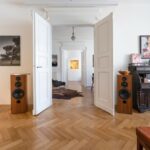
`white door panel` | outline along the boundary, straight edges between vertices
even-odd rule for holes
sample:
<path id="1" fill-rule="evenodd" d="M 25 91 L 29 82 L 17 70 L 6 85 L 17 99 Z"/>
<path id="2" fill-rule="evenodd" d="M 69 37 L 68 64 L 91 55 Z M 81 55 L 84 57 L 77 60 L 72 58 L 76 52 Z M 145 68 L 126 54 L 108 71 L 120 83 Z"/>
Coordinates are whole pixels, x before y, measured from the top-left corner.
<path id="1" fill-rule="evenodd" d="M 110 15 L 102 20 L 103 21 L 98 22 L 95 27 L 95 44 L 94 59 L 95 63 L 94 72 L 94 84 L 95 82 L 94 90 L 95 88 L 94 101 L 95 105 L 100 108 L 113 115 L 114 115 L 115 110 L 114 108 L 113 89 L 113 18 L 112 14 Z"/>
<path id="2" fill-rule="evenodd" d="M 33 73 L 33 91 L 34 95 L 33 106 L 33 115 L 36 115 L 48 108 L 52 103 L 52 94 L 51 89 L 52 91 L 51 82 L 52 75 L 51 72 L 51 54 L 52 48 L 51 50 L 52 45 L 51 38 L 51 28 L 49 23 L 36 13 L 34 11 L 33 16 L 33 31 L 34 29 L 33 35 L 34 47 L 34 51 L 33 55 L 34 59 L 33 64 L 34 62 Z"/>

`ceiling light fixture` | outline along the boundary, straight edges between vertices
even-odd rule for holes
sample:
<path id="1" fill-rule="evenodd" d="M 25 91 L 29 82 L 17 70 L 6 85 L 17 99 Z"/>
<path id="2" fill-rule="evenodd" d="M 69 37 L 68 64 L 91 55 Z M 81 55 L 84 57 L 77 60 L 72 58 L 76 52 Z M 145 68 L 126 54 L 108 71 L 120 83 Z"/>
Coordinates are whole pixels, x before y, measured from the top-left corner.
<path id="1" fill-rule="evenodd" d="M 74 27 L 72 27 L 73 32 L 72 33 L 71 40 L 74 41 L 75 41 L 76 37 L 75 38 Z"/>

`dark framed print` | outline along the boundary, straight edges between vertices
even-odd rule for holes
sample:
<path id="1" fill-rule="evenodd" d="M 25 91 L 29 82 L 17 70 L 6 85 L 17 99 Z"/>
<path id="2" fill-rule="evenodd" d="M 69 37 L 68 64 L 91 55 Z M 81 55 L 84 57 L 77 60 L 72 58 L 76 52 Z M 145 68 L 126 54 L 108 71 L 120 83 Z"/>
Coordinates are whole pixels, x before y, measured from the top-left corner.
<path id="1" fill-rule="evenodd" d="M 20 36 L 0 36 L 0 66 L 20 66 Z"/>
<path id="2" fill-rule="evenodd" d="M 57 67 L 58 63 L 58 59 L 57 55 L 52 55 L 52 67 Z"/>
<path id="3" fill-rule="evenodd" d="M 150 59 L 150 35 L 141 35 L 140 38 L 140 48 L 141 58 L 146 59 Z"/>
<path id="4" fill-rule="evenodd" d="M 94 55 L 92 55 L 92 60 L 93 66 L 94 68 Z"/>

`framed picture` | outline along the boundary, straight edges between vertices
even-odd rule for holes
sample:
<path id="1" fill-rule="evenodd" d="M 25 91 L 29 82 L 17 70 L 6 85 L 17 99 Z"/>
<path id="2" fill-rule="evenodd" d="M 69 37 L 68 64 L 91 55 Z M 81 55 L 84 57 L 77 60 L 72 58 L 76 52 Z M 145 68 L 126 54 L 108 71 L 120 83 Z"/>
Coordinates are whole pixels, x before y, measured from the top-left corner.
<path id="1" fill-rule="evenodd" d="M 0 66 L 20 66 L 20 36 L 0 36 Z"/>
<path id="2" fill-rule="evenodd" d="M 141 55 L 143 59 L 150 59 L 150 35 L 143 35 L 141 36 L 140 37 L 140 49 Z"/>
<path id="3" fill-rule="evenodd" d="M 79 60 L 70 60 L 70 69 L 79 69 Z"/>
<path id="4" fill-rule="evenodd" d="M 58 60 L 57 55 L 52 55 L 52 67 L 57 67 L 58 63 Z"/>
<path id="5" fill-rule="evenodd" d="M 94 55 L 92 55 L 92 60 L 93 66 L 94 68 Z"/>

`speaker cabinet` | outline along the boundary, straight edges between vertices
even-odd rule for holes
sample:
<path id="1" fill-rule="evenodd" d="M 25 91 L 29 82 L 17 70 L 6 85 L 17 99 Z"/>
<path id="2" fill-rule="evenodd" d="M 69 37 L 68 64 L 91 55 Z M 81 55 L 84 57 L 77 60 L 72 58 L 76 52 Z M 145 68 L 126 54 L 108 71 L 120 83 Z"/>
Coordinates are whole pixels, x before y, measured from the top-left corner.
<path id="1" fill-rule="evenodd" d="M 130 74 L 126 75 L 122 75 L 120 73 L 117 77 L 118 87 L 117 91 L 118 93 L 117 98 L 118 96 L 118 105 L 117 109 L 119 113 L 123 113 L 130 114 L 132 113 L 132 75 Z"/>
<path id="2" fill-rule="evenodd" d="M 11 110 L 12 114 L 24 113 L 27 112 L 28 108 L 27 101 L 27 75 L 25 74 L 21 75 L 11 75 Z"/>

